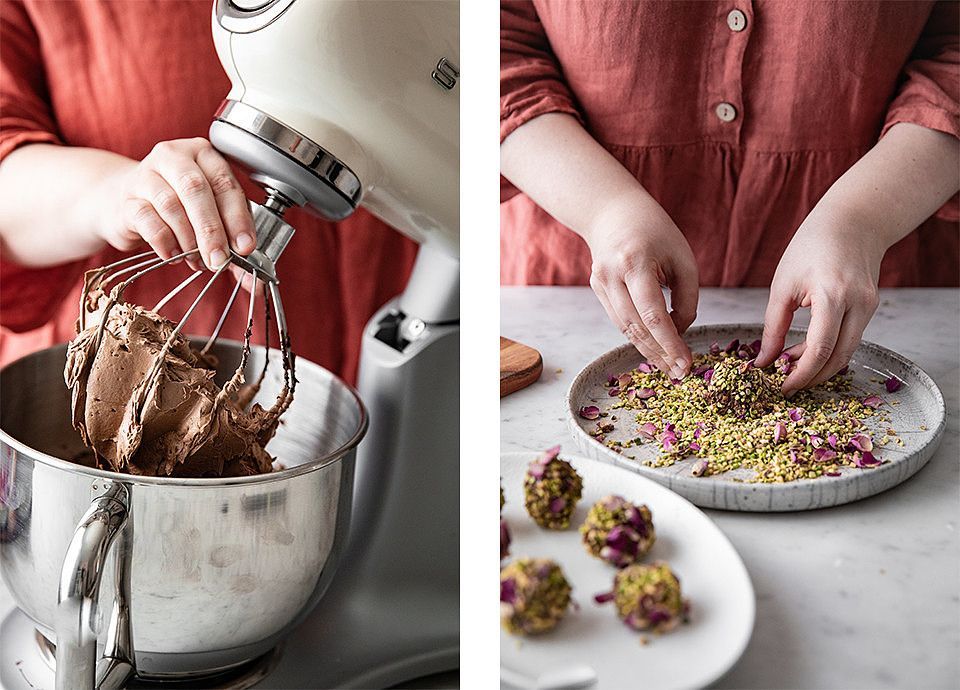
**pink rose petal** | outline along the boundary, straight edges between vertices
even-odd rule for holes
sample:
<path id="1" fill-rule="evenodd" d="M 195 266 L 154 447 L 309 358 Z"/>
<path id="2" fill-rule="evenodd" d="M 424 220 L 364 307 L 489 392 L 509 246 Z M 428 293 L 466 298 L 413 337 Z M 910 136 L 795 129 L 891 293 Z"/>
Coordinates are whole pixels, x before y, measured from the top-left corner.
<path id="1" fill-rule="evenodd" d="M 874 409 L 878 409 L 884 403 L 883 399 L 875 395 L 871 395 L 865 398 L 864 398 L 862 402 L 864 405 Z"/>
<path id="2" fill-rule="evenodd" d="M 600 417 L 600 411 L 599 407 L 595 406 L 584 406 L 580 408 L 579 413 L 579 417 L 589 420 L 594 420 Z"/>
<path id="3" fill-rule="evenodd" d="M 641 426 L 639 431 L 640 435 L 649 440 L 653 440 L 656 436 L 658 432 L 657 426 L 651 422 L 647 422 Z"/>
<path id="4" fill-rule="evenodd" d="M 902 381 L 894 375 L 889 378 L 885 380 L 885 387 L 888 393 L 893 393 L 900 389 L 902 385 Z"/>
<path id="5" fill-rule="evenodd" d="M 786 425 L 781 422 L 777 422 L 774 427 L 773 438 L 774 443 L 778 444 L 785 438 L 787 431 Z"/>
<path id="6" fill-rule="evenodd" d="M 866 434 L 861 433 L 853 436 L 850 440 L 850 445 L 860 451 L 867 452 L 871 451 L 873 448 L 872 438 Z"/>

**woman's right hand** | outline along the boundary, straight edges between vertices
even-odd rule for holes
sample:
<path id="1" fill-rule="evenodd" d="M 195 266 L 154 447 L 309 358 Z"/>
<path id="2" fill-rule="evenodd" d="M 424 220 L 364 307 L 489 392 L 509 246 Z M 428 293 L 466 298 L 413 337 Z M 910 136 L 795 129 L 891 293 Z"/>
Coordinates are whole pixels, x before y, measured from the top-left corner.
<path id="1" fill-rule="evenodd" d="M 699 285 L 697 265 L 689 245 L 683 235 L 664 210 L 650 198 L 627 204 L 613 204 L 599 213 L 588 232 L 583 233 L 592 254 L 591 285 L 610 318 L 649 362 L 672 378 L 683 378 L 689 371 L 693 356 L 681 336 L 696 318 Z M 671 309 L 668 313 L 661 285 L 670 288 Z"/>
<path id="2" fill-rule="evenodd" d="M 199 247 L 203 263 L 213 271 L 228 261 L 230 247 L 243 256 L 252 252 L 256 245 L 254 226 L 245 195 L 226 160 L 203 137 L 159 142 L 140 163 L 134 161 L 104 181 L 110 201 L 104 205 L 104 215 L 100 224 L 102 239 L 119 250 L 128 251 L 146 243 L 164 259 Z M 191 267 L 198 270 L 202 267 L 196 255 L 186 259 Z"/>

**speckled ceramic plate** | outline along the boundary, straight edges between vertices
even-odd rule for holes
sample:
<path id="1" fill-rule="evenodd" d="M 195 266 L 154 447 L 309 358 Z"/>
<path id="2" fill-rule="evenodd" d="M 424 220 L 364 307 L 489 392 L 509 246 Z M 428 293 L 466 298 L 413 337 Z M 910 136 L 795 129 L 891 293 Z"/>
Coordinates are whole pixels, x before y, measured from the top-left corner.
<path id="1" fill-rule="evenodd" d="M 571 528 L 563 531 L 542 530 L 529 518 L 523 506 L 522 483 L 527 467 L 538 453 L 501 454 L 501 473 L 506 502 L 502 512 L 512 532 L 511 556 L 547 557 L 558 561 L 573 589 L 572 597 L 580 608 L 571 610 L 552 632 L 520 639 L 501 630 L 500 648 L 501 676 L 509 687 L 571 688 L 588 686 L 597 690 L 619 690 L 623 688 L 700 688 L 714 682 L 737 662 L 749 642 L 755 621 L 755 597 L 750 577 L 740 557 L 725 535 L 704 513 L 684 499 L 649 480 L 617 468 L 560 452 L 583 476 L 583 495 L 573 514 Z M 629 629 L 617 617 L 612 603 L 596 604 L 593 595 L 610 590 L 616 569 L 586 552 L 576 527 L 583 522 L 591 504 L 612 493 L 650 507 L 657 538 L 644 562 L 663 560 L 669 563 L 681 582 L 683 594 L 690 602 L 690 621 L 663 635 L 645 634 L 648 644 L 642 646 L 640 634 Z"/>
<path id="2" fill-rule="evenodd" d="M 707 477 L 694 477 L 690 472 L 695 459 L 688 458 L 671 466 L 655 468 L 642 464 L 655 458 L 660 450 L 653 443 L 627 449 L 620 455 L 588 435 L 596 423 L 579 418 L 578 411 L 584 405 L 598 405 L 604 412 L 617 401 L 609 397 L 605 384 L 607 377 L 634 369 L 643 359 L 633 346 L 626 344 L 603 355 L 585 367 L 574 379 L 567 396 L 569 423 L 579 448 L 589 457 L 632 470 L 663 484 L 701 507 L 760 512 L 809 510 L 833 506 L 858 500 L 882 492 L 903 482 L 923 467 L 938 447 L 945 427 L 945 407 L 941 392 L 930 376 L 904 357 L 875 344 L 862 342 L 850 362 L 854 386 L 865 394 L 875 393 L 889 403 L 882 408 L 890 417 L 890 423 L 904 443 L 902 447 L 891 443 L 874 451 L 885 463 L 873 469 L 842 468 L 840 476 L 801 480 L 777 484 L 751 483 L 752 470 L 738 470 Z M 696 327 L 687 332 L 685 339 L 693 352 L 706 352 L 713 341 L 725 344 L 735 338 L 748 343 L 760 337 L 763 327 L 758 324 L 733 324 Z M 637 437 L 637 424 L 621 410 L 615 430 L 606 439 L 624 441 Z M 895 375 L 904 382 L 896 393 L 887 393 L 883 385 L 870 380 Z M 791 329 L 787 344 L 803 341 L 805 330 Z M 877 423 L 867 423 L 872 432 L 878 428 Z"/>

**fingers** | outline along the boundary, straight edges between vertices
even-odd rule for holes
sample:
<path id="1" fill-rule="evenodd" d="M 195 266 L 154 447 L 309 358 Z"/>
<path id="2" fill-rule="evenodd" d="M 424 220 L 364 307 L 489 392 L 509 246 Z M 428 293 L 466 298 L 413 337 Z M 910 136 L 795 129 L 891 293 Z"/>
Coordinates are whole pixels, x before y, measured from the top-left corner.
<path id="1" fill-rule="evenodd" d="M 755 365 L 761 368 L 768 366 L 779 356 L 784 346 L 786 335 L 791 325 L 796 305 L 793 300 L 773 289 L 770 295 L 765 313 L 760 352 L 756 358 Z"/>
<path id="2" fill-rule="evenodd" d="M 686 269 L 676 272 L 670 285 L 671 317 L 678 333 L 682 335 L 696 319 L 699 293 L 699 283 L 696 265 L 694 264 Z"/>
<path id="3" fill-rule="evenodd" d="M 810 383 L 811 387 L 827 380 L 848 364 L 855 351 L 859 347 L 863 333 L 872 315 L 871 311 L 856 307 L 850 309 L 845 315 L 838 336 L 834 352 L 821 371 Z"/>
<path id="4" fill-rule="evenodd" d="M 840 303 L 826 299 L 811 301 L 811 320 L 806 339 L 806 346 L 794 369 L 789 373 L 783 385 L 783 395 L 790 395 L 794 392 L 811 384 L 817 375 L 821 373 L 835 351 L 844 315 L 844 310 Z"/>
<path id="5" fill-rule="evenodd" d="M 150 167 L 164 179 L 168 186 L 172 188 L 189 221 L 203 260 L 207 267 L 214 271 L 228 260 L 228 241 L 214 194 L 204 173 L 195 160 L 206 143 L 200 139 L 161 142 L 157 145 L 148 157 Z M 173 208 L 172 202 L 168 202 L 169 207 Z"/>
<path id="6" fill-rule="evenodd" d="M 681 378 L 686 375 L 692 360 L 692 355 L 677 331 L 676 325 L 667 313 L 665 300 L 657 276 L 651 271 L 629 271 L 625 277 L 625 283 L 636 312 L 639 316 L 640 322 L 660 347 L 671 374 L 675 378 Z"/>
<path id="7" fill-rule="evenodd" d="M 646 359 L 651 364 L 670 376 L 671 369 L 664 360 L 664 353 L 643 327 L 625 287 L 622 283 L 611 284 L 609 293 L 602 281 L 595 276 L 591 276 L 591 285 L 608 315 L 611 320 Z M 616 294 L 616 303 L 611 299 L 610 292 Z M 627 314 L 622 314 L 621 309 Z"/>
<path id="8" fill-rule="evenodd" d="M 204 147 L 197 156 L 197 163 L 209 182 L 223 225 L 232 247 L 241 255 L 246 255 L 253 251 L 256 244 L 253 221 L 245 195 L 226 161 L 211 147 Z"/>
<path id="9" fill-rule="evenodd" d="M 155 172 L 149 171 L 142 176 L 136 192 L 141 199 L 149 201 L 152 206 L 172 235 L 177 245 L 174 249 L 174 254 L 190 251 L 197 248 L 196 236 L 188 217 L 174 189 L 169 185 L 165 179 Z M 199 270 L 203 267 L 198 255 L 193 255 L 186 258 L 189 266 L 194 270 Z M 156 246 L 151 243 L 155 250 L 160 253 Z M 165 259 L 170 257 L 161 254 Z"/>
<path id="10" fill-rule="evenodd" d="M 124 216 L 128 230 L 143 239 L 163 259 L 168 259 L 179 253 L 179 245 L 176 238 L 170 228 L 161 218 L 152 204 L 141 198 L 134 198 L 127 201 L 124 210 Z M 132 249 L 131 245 L 120 249 Z"/>

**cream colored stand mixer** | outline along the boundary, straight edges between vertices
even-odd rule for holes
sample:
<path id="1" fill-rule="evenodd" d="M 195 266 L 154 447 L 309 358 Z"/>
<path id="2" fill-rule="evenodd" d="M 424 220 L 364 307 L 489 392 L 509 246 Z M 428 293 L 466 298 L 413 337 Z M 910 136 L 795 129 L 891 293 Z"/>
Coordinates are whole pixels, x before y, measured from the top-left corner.
<path id="1" fill-rule="evenodd" d="M 264 187 L 268 199 L 253 209 L 263 244 L 272 234 L 289 232 L 281 218 L 284 207 L 301 204 L 330 219 L 341 219 L 361 205 L 422 245 L 407 289 L 373 316 L 364 333 L 358 387 L 370 415 L 370 429 L 358 452 L 350 537 L 339 573 L 315 610 L 288 639 L 280 663 L 263 682 L 263 687 L 379 687 L 459 665 L 459 5 L 448 1 L 217 0 L 212 24 L 218 53 L 233 85 L 209 132 L 214 147 L 251 170 L 251 177 Z"/>
<path id="2" fill-rule="evenodd" d="M 251 203 L 258 236 L 258 250 L 241 262 L 283 282 L 282 253 L 295 230 L 284 219 L 284 211 L 297 205 L 336 221 L 362 206 L 421 244 L 406 290 L 376 312 L 363 333 L 357 399 L 349 388 L 316 365 L 301 361 L 296 368 L 301 385 L 271 450 L 282 460 L 295 454 L 310 471 L 274 481 L 268 474 L 236 481 L 147 479 L 126 483 L 65 462 L 49 446 L 55 427 L 76 440 L 65 419 L 54 424 L 50 398 L 22 396 L 24 390 L 48 390 L 66 406 L 67 393 L 58 377 L 64 354 L 54 347 L 5 367 L 3 394 L 8 403 L 0 421 L 0 527 L 0 566 L 20 608 L 1 623 L 0 684 L 8 690 L 43 687 L 56 688 L 115 687 L 245 687 L 278 688 L 384 687 L 459 666 L 459 5 L 447 0 L 214 0 L 213 42 L 233 85 L 210 125 L 210 141 L 266 191 L 263 203 Z M 143 571 L 137 553 L 210 543 L 217 553 L 188 552 L 199 576 L 190 582 Z M 219 594 L 204 585 L 206 573 L 218 583 L 229 568 L 269 574 L 269 583 L 245 577 L 250 588 Z M 63 547 L 89 501 L 71 545 L 91 558 L 71 572 Z M 55 598 L 57 577 L 85 594 L 72 609 Z M 222 343 L 214 353 L 229 364 L 239 359 L 239 344 Z M 133 554 L 133 562 L 105 555 L 115 534 L 120 554 Z M 56 614 L 58 636 L 44 629 Z M 250 360 L 253 372 L 263 360 L 262 350 Z M 185 541 L 178 534 L 186 525 L 194 530 Z M 227 541 L 237 562 L 225 558 Z"/>

